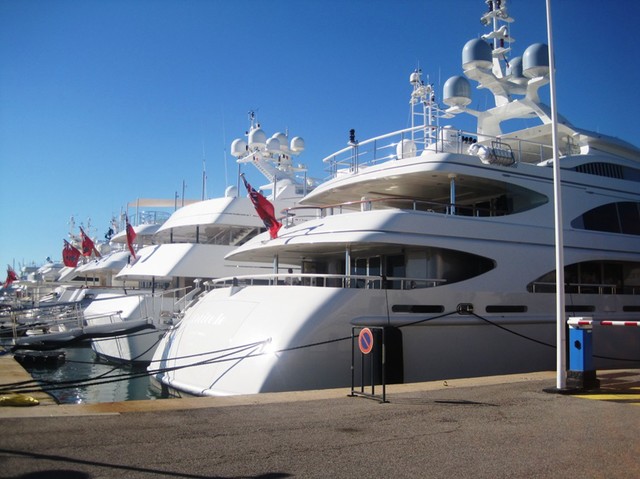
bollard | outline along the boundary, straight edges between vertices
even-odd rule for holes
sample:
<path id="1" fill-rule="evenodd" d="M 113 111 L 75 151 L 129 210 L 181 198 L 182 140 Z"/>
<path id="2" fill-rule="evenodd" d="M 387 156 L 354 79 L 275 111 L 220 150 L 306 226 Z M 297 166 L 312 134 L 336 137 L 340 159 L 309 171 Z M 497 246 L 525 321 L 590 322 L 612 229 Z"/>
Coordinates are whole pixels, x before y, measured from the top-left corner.
<path id="1" fill-rule="evenodd" d="M 596 376 L 596 372 L 593 366 L 592 325 L 592 318 L 577 317 L 568 319 L 569 329 L 569 369 L 567 372 L 567 387 L 572 388 L 588 390 L 599 388 L 600 382 Z"/>

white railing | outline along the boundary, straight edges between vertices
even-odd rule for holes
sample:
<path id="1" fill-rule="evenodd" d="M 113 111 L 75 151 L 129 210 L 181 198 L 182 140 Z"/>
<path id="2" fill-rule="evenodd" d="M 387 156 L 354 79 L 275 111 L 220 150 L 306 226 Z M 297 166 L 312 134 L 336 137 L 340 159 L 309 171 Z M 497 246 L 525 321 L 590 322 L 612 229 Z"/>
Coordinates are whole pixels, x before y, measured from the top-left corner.
<path id="1" fill-rule="evenodd" d="M 447 280 L 439 278 L 421 278 L 363 275 L 291 273 L 263 274 L 239 276 L 220 278 L 207 281 L 207 285 L 214 289 L 232 286 L 239 286 L 276 285 L 283 286 L 298 285 L 307 286 L 370 289 L 400 289 L 404 290 L 433 287 L 443 284 Z"/>
<path id="2" fill-rule="evenodd" d="M 452 214 L 470 216 L 498 216 L 507 214 L 507 211 L 477 207 L 477 206 L 428 201 L 404 197 L 385 197 L 381 198 L 365 199 L 337 204 L 321 206 L 297 206 L 285 209 L 280 220 L 287 227 L 310 220 L 357 211 L 367 211 L 392 208 L 443 214 Z"/>
<path id="3" fill-rule="evenodd" d="M 480 137 L 474 132 L 452 129 L 450 127 L 420 126 L 396 131 L 360 142 L 356 142 L 326 157 L 322 161 L 328 165 L 328 172 L 331 179 L 345 173 L 357 173 L 362 166 L 371 166 L 384 161 L 402 159 L 405 153 L 403 148 L 399 148 L 399 155 L 396 149 L 405 140 L 411 140 L 416 150 L 406 157 L 418 156 L 427 151 L 435 153 L 446 152 L 466 154 L 469 146 L 476 143 L 490 147 L 492 143 L 498 142 L 511 148 L 516 162 L 538 163 L 552 157 L 552 145 L 528 141 L 515 138 L 509 138 L 508 134 L 500 137 L 493 137 L 484 135 Z M 572 145 L 568 145 L 569 153 L 572 149 Z"/>
<path id="4" fill-rule="evenodd" d="M 640 287 L 636 286 L 626 286 L 622 287 L 616 284 L 600 283 L 565 283 L 565 294 L 596 294 L 600 295 L 621 294 L 632 294 L 630 295 L 640 294 Z M 532 292 L 537 293 L 544 293 L 555 292 L 556 286 L 556 282 L 538 282 L 532 282 Z"/>

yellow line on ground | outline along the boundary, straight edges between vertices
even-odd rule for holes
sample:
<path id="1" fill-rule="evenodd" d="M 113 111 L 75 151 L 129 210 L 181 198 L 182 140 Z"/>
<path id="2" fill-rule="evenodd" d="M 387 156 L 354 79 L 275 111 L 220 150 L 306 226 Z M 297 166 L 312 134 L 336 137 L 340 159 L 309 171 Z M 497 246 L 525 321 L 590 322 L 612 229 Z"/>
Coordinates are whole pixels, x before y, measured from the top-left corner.
<path id="1" fill-rule="evenodd" d="M 640 406 L 640 387 L 629 387 L 621 391 L 620 389 L 616 390 L 604 391 L 600 394 L 594 394 L 576 395 L 576 397 L 586 399 L 626 403 L 633 405 Z"/>

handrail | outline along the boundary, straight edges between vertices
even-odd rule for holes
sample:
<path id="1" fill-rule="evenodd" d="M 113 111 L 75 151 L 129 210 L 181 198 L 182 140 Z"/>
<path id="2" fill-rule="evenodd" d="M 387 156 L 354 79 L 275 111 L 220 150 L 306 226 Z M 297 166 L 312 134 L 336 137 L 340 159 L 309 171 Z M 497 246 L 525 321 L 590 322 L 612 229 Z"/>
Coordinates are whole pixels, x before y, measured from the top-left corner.
<path id="1" fill-rule="evenodd" d="M 428 128 L 422 124 L 421 126 L 403 129 L 392 132 L 376 137 L 371 138 L 358 143 L 357 145 L 358 147 L 372 143 L 390 137 L 421 130 Z M 332 159 L 337 156 L 353 150 L 353 146 L 348 146 L 322 159 L 322 163 L 330 163 Z M 389 144 L 379 148 L 380 149 L 391 147 L 396 145 L 393 144 Z"/>
<path id="2" fill-rule="evenodd" d="M 317 213 L 312 217 L 320 218 L 337 214 L 342 214 L 344 209 L 348 207 L 360 206 L 360 210 L 372 210 L 376 204 L 393 201 L 394 202 L 405 202 L 410 203 L 410 209 L 414 211 L 423 211 L 435 213 L 452 214 L 456 212 L 466 211 L 470 210 L 475 213 L 484 212 L 489 213 L 485 216 L 494 216 L 507 213 L 505 211 L 473 206 L 421 200 L 413 198 L 399 196 L 395 197 L 391 196 L 389 197 L 375 198 L 369 198 L 321 206 L 305 205 L 299 205 L 284 209 L 282 220 L 286 226 L 292 226 L 295 216 L 304 217 L 295 213 L 306 210 L 317 210 Z M 356 211 L 354 207 L 348 211 Z"/>
<path id="3" fill-rule="evenodd" d="M 328 287 L 355 288 L 380 289 L 414 289 L 422 287 L 434 287 L 446 282 L 446 279 L 438 278 L 397 277 L 368 275 L 340 274 L 296 273 L 270 273 L 264 274 L 245 275 L 219 278 L 207 281 L 208 286 L 215 288 L 245 285 L 298 285 Z"/>
<path id="4" fill-rule="evenodd" d="M 328 164 L 327 170 L 332 178 L 347 170 L 356 172 L 360 166 L 367 166 L 385 160 L 399 159 L 397 152 L 380 157 L 376 154 L 382 150 L 397 146 L 406 139 L 412 139 L 416 151 L 410 156 L 419 156 L 426 151 L 431 151 L 435 153 L 446 151 L 462 153 L 465 146 L 477 143 L 484 146 L 491 147 L 493 143 L 498 142 L 502 145 L 508 145 L 511 149 L 516 162 L 538 163 L 551 157 L 552 145 L 523 139 L 510 137 L 509 133 L 495 137 L 453 128 L 446 126 L 422 125 L 403 129 L 351 144 L 322 159 L 322 162 Z M 381 141 L 390 139 L 396 137 L 395 141 L 386 142 L 380 146 L 376 145 Z M 567 153 L 571 153 L 574 148 L 573 144 L 567 144 Z M 413 137 L 416 132 L 424 132 L 424 135 L 418 138 Z M 373 157 L 362 161 L 367 156 Z M 365 148 L 372 145 L 374 149 Z"/>
<path id="5" fill-rule="evenodd" d="M 618 289 L 627 290 L 631 290 L 631 294 L 636 294 L 635 287 L 633 286 L 626 286 L 622 287 L 616 284 L 600 283 L 565 283 L 565 293 L 568 294 L 574 293 L 581 294 L 618 294 Z M 532 293 L 542 292 L 538 289 L 545 286 L 547 290 L 553 288 L 554 291 L 557 283 L 553 282 L 546 282 L 536 281 L 532 283 Z M 593 292 L 594 290 L 598 293 Z"/>

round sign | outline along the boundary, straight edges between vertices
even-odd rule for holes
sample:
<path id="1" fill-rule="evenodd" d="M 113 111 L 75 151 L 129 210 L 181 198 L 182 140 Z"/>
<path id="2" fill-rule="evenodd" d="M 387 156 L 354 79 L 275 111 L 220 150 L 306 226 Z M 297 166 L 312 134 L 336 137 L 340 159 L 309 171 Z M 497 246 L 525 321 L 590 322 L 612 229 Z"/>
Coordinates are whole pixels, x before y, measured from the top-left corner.
<path id="1" fill-rule="evenodd" d="M 364 328 L 360 331 L 358 339 L 359 347 L 360 351 L 364 354 L 368 354 L 372 351 L 374 342 L 373 338 L 373 334 L 369 328 Z"/>

